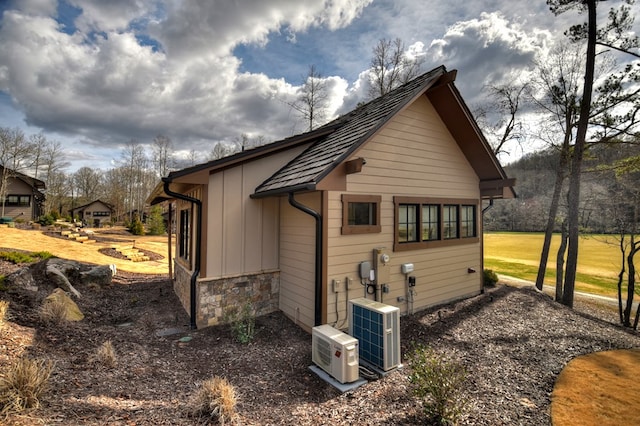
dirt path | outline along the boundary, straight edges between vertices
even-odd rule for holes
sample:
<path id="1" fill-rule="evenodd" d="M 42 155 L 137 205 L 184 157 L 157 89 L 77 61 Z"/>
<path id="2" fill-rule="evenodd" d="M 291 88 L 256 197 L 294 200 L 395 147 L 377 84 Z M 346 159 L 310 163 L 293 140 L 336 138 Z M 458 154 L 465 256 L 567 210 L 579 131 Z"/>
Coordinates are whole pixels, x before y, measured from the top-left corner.
<path id="1" fill-rule="evenodd" d="M 118 270 L 134 273 L 147 274 L 168 274 L 167 236 L 132 236 L 111 228 L 103 230 L 94 229 L 97 236 L 107 236 L 111 240 L 120 240 L 123 244 L 134 243 L 135 247 L 154 252 L 162 256 L 159 260 L 136 262 L 116 258 L 100 253 L 98 249 L 111 247 L 112 243 L 98 242 L 90 244 L 83 244 L 75 241 L 52 237 L 44 234 L 41 230 L 27 230 L 5 227 L 1 227 L 0 232 L 0 247 L 11 248 L 35 252 L 42 251 L 47 251 L 58 257 L 101 265 L 110 264 L 115 264 Z"/>

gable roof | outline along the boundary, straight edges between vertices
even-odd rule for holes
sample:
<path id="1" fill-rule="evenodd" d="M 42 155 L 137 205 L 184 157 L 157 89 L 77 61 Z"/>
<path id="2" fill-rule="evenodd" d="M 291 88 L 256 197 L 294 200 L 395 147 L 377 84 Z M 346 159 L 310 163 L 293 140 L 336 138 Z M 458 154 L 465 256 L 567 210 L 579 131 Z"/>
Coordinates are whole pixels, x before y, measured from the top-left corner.
<path id="1" fill-rule="evenodd" d="M 377 98 L 328 124 L 337 130 L 321 138 L 256 188 L 252 197 L 256 198 L 292 192 L 316 190 L 319 183 L 335 168 L 350 157 L 353 152 L 366 142 L 392 118 L 420 96 L 427 95 L 480 179 L 481 194 L 485 198 L 511 198 L 516 196 L 512 187 L 515 181 L 508 178 L 481 132 L 457 89 L 453 84 L 457 71 L 448 72 L 444 66 L 440 66 Z"/>
<path id="2" fill-rule="evenodd" d="M 382 125 L 427 89 L 435 84 L 446 72 L 445 67 L 441 66 L 422 75 L 402 86 L 357 108 L 351 112 L 326 125 L 337 127 L 335 131 L 319 139 L 310 147 L 264 182 L 255 190 L 254 197 L 258 197 L 303 190 L 314 190 L 316 185 L 329 173 L 379 130 Z"/>
<path id="3" fill-rule="evenodd" d="M 426 95 L 429 99 L 480 179 L 481 194 L 483 198 L 512 198 L 516 196 L 513 190 L 514 180 L 507 177 L 454 84 L 456 71 L 448 72 L 443 65 L 423 74 L 401 86 L 312 131 L 207 163 L 171 173 L 162 181 L 172 183 L 192 184 L 205 183 L 210 173 L 302 144 L 311 142 L 310 146 L 258 186 L 250 197 L 259 198 L 295 192 L 316 190 L 324 178 L 345 161 L 361 146 L 369 140 L 391 119 L 420 96 Z M 152 204 L 173 198 L 165 194 L 161 182 L 148 199 Z"/>
<path id="4" fill-rule="evenodd" d="M 113 206 L 110 204 L 97 199 L 86 204 L 80 206 L 74 207 L 71 211 L 81 210 L 85 210 L 88 207 L 94 204 L 99 203 L 103 204 L 105 206 L 110 209 L 111 212 L 115 211 L 114 210 Z"/>
<path id="5" fill-rule="evenodd" d="M 13 177 L 22 181 L 36 190 L 43 190 L 47 187 L 44 181 L 31 177 L 27 175 L 11 169 L 7 168 L 6 169 L 8 172 L 10 177 Z M 4 173 L 5 168 L 0 164 L 0 170 Z"/>

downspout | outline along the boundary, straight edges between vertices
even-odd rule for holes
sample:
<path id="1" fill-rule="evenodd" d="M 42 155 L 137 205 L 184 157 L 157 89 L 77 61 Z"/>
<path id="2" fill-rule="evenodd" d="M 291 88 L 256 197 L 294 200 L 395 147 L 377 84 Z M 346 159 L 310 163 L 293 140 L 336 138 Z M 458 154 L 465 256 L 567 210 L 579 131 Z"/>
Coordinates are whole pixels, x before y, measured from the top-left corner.
<path id="1" fill-rule="evenodd" d="M 197 329 L 196 318 L 196 284 L 197 278 L 200 272 L 201 264 L 201 251 L 202 207 L 202 202 L 198 199 L 174 192 L 169 189 L 170 181 L 163 177 L 164 187 L 164 192 L 168 195 L 191 203 L 196 205 L 196 226 L 197 226 L 194 270 L 191 276 L 190 283 L 190 329 Z"/>
<path id="2" fill-rule="evenodd" d="M 301 204 L 296 200 L 295 201 L 293 192 L 288 192 L 288 198 L 289 204 L 307 214 L 311 215 L 316 220 L 316 237 L 315 260 L 315 292 L 314 315 L 314 325 L 316 326 L 321 325 L 321 319 L 322 279 L 322 225 L 321 214 Z"/>
<path id="3" fill-rule="evenodd" d="M 489 210 L 494 206 L 494 199 L 492 198 L 490 198 L 489 203 L 483 210 L 482 208 L 482 213 L 483 217 L 485 212 L 486 213 Z"/>

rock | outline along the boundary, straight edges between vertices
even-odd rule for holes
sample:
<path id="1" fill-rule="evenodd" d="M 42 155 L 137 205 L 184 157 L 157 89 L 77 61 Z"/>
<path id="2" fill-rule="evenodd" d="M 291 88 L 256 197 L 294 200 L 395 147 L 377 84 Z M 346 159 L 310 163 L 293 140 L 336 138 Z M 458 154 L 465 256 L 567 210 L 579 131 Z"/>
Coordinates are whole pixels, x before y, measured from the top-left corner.
<path id="1" fill-rule="evenodd" d="M 37 292 L 38 288 L 36 284 L 30 269 L 28 268 L 23 268 L 7 276 L 6 279 L 9 283 L 17 287 L 26 289 L 33 292 Z"/>
<path id="2" fill-rule="evenodd" d="M 111 285 L 113 273 L 113 270 L 110 265 L 101 265 L 93 268 L 87 271 L 80 272 L 80 277 L 82 282 L 86 284 L 96 284 L 102 287 L 106 286 Z"/>
<path id="3" fill-rule="evenodd" d="M 59 286 L 64 288 L 70 292 L 75 296 L 79 298 L 82 296 L 71 284 L 65 273 L 64 264 L 62 269 L 57 269 L 61 266 L 56 263 L 49 262 L 46 266 L 46 275 L 49 279 L 53 281 Z"/>
<path id="4" fill-rule="evenodd" d="M 66 320 L 71 321 L 80 321 L 85 317 L 75 302 L 67 295 L 65 291 L 60 288 L 56 288 L 50 295 L 45 298 L 44 303 L 59 303 L 65 307 Z"/>

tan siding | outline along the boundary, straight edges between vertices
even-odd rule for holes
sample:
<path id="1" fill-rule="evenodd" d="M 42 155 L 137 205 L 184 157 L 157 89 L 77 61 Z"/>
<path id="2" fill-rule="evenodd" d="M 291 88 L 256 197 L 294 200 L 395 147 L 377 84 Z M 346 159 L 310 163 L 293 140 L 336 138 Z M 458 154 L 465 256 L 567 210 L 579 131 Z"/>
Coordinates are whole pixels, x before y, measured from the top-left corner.
<path id="1" fill-rule="evenodd" d="M 328 269 L 328 322 L 332 323 L 346 316 L 346 295 L 344 283 L 346 276 L 352 280 L 348 298 L 361 297 L 364 293 L 358 274 L 358 266 L 361 261 L 372 261 L 372 250 L 378 247 L 386 247 L 391 257 L 390 293 L 382 295 L 384 303 L 399 306 L 402 312 L 407 312 L 407 302 L 398 302 L 398 297 L 407 298 L 405 278 L 400 269 L 402 263 L 413 263 L 416 269 L 412 274 L 417 280 L 414 310 L 479 292 L 481 280 L 481 248 L 480 243 L 393 253 L 394 234 L 394 196 L 409 196 L 468 199 L 477 200 L 479 196 L 478 178 L 428 100 L 423 97 L 395 118 L 358 152 L 352 158 L 362 157 L 367 160 L 362 172 L 347 176 L 347 191 L 351 194 L 381 195 L 381 218 L 382 232 L 378 234 L 341 235 L 342 213 L 341 192 L 330 192 L 329 200 L 328 242 L 329 246 Z M 338 296 L 338 314 L 334 313 L 336 296 L 331 289 L 331 279 L 341 280 Z M 468 268 L 476 269 L 476 273 L 467 273 Z"/>
<path id="2" fill-rule="evenodd" d="M 282 198 L 280 205 L 281 216 L 280 221 L 280 265 L 281 275 L 280 298 L 280 309 L 287 315 L 307 328 L 314 326 L 315 274 L 315 221 L 313 217 L 289 205 L 287 198 Z M 302 204 L 318 211 L 320 207 L 320 193 L 296 195 L 296 200 Z"/>
<path id="3" fill-rule="evenodd" d="M 243 249 L 243 230 L 242 177 L 242 167 L 229 169 L 224 171 L 224 178 L 223 203 L 225 211 L 223 237 L 224 250 L 223 254 L 224 262 L 224 275 L 242 273 Z"/>
<path id="4" fill-rule="evenodd" d="M 207 275 L 211 277 L 218 277 L 223 275 L 223 241 L 222 239 L 224 227 L 223 214 L 224 216 L 224 204 L 220 194 L 222 194 L 224 182 L 222 173 L 218 173 L 210 177 L 208 189 L 209 195 L 208 199 L 210 200 L 207 213 L 208 233 L 206 258 L 207 268 Z"/>
<path id="5" fill-rule="evenodd" d="M 279 199 L 266 199 L 254 200 L 249 197 L 258 185 L 306 147 L 299 147 L 284 153 L 277 154 L 215 173 L 209 177 L 208 194 L 206 268 L 207 278 L 212 278 L 274 270 L 278 268 L 279 242 L 278 226 L 279 222 Z"/>

